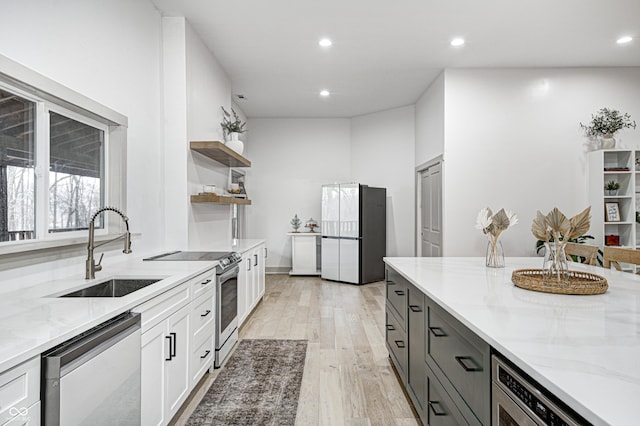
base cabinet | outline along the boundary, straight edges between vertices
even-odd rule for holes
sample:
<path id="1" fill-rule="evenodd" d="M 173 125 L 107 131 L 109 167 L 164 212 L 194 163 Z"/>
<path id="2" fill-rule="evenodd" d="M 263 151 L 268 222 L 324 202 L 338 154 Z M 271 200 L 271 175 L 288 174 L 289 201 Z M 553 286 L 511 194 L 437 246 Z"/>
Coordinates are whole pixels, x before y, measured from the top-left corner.
<path id="1" fill-rule="evenodd" d="M 238 280 L 238 318 L 239 326 L 241 326 L 256 306 L 265 293 L 265 266 L 267 254 L 267 250 L 264 244 L 260 245 L 243 253 Z"/>
<path id="2" fill-rule="evenodd" d="M 491 387 L 490 364 L 490 346 L 393 269 L 387 268 L 386 333 L 386 342 L 391 361 L 424 425 L 490 425 L 490 403 Z"/>
<path id="3" fill-rule="evenodd" d="M 142 389 L 142 425 L 166 425 L 187 398 L 190 388 L 189 361 L 190 352 L 189 337 L 190 306 L 186 305 L 164 321 L 160 322 L 142 335 L 142 355 L 141 359 Z"/>

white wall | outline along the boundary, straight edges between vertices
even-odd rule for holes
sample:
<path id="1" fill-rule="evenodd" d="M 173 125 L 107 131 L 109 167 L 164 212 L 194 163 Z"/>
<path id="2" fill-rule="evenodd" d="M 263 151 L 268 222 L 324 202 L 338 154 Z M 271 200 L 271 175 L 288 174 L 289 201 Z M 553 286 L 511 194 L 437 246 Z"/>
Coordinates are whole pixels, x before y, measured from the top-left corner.
<path id="1" fill-rule="evenodd" d="M 188 149 L 188 141 L 224 141 L 222 130 L 220 126 L 223 116 L 221 105 L 229 112 L 231 100 L 231 86 L 229 78 L 195 31 L 187 23 L 186 30 L 187 109 L 187 139 L 182 142 L 187 152 L 187 171 L 188 181 L 187 190 L 188 194 L 195 194 L 202 191 L 202 184 L 214 184 L 224 190 L 227 186 L 229 168 L 198 153 L 192 152 Z M 194 203 L 189 205 L 188 230 L 188 244 L 190 248 L 206 247 L 213 240 L 227 240 L 231 238 L 230 217 L 230 206 L 216 204 Z M 181 200 L 172 200 L 177 203 Z"/>
<path id="2" fill-rule="evenodd" d="M 351 181 L 350 136 L 350 119 L 249 119 L 248 126 L 252 138 L 247 147 L 247 156 L 252 162 L 252 167 L 247 170 L 247 193 L 253 204 L 247 208 L 248 237 L 266 239 L 269 250 L 267 268 L 288 271 L 291 266 L 291 252 L 290 237 L 285 234 L 291 231 L 290 219 L 297 213 L 303 224 L 312 217 L 319 222 L 321 209 L 321 185 L 328 183 Z"/>
<path id="3" fill-rule="evenodd" d="M 127 154 L 128 193 L 127 212 L 133 232 L 142 232 L 144 238 L 134 240 L 134 253 L 156 246 L 161 242 L 162 178 L 162 149 L 158 148 L 162 139 L 160 62 L 161 64 L 161 17 L 147 0 L 116 0 L 106 1 L 68 0 L 61 3 L 44 0 L 0 1 L 0 14 L 3 22 L 0 26 L 0 53 L 70 88 L 127 116 L 129 120 Z"/>
<path id="4" fill-rule="evenodd" d="M 446 70 L 445 83 L 444 252 L 444 256 L 483 256 L 486 248 L 486 237 L 474 228 L 477 212 L 483 207 L 512 209 L 519 215 L 520 223 L 501 236 L 506 256 L 535 255 L 535 240 L 529 229 L 537 209 L 545 213 L 556 206 L 567 215 L 574 215 L 587 206 L 585 140 L 579 128 L 579 122 L 589 122 L 592 113 L 603 107 L 615 108 L 628 113 L 637 120 L 640 116 L 640 68 L 574 68 L 566 69 Z M 640 130 L 625 130 L 618 135 L 624 147 L 639 146 Z"/>
<path id="5" fill-rule="evenodd" d="M 443 71 L 419 98 L 415 106 L 415 165 L 418 166 L 440 155 L 444 152 L 444 146 L 445 134 L 444 130 L 445 116 L 445 74 Z"/>
<path id="6" fill-rule="evenodd" d="M 415 214 L 413 209 L 414 199 L 414 148 L 415 110 L 414 105 L 353 118 L 351 125 L 351 175 L 353 181 L 376 187 L 385 187 L 387 191 L 387 256 L 413 256 Z"/>

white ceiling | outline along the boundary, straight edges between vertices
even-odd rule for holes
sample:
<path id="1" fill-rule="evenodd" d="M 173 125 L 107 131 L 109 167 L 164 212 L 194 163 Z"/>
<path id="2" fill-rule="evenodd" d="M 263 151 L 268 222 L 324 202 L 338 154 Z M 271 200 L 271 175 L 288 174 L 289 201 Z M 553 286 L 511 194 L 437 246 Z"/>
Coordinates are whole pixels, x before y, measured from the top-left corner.
<path id="1" fill-rule="evenodd" d="M 640 0 L 397 0 L 393 1 L 371 0 L 151 0 L 165 16 L 185 16 L 216 57 L 231 79 L 233 94 L 245 94 L 247 100 L 237 102 L 249 117 L 350 117 L 414 103 L 433 80 L 445 68 L 619 66 L 640 66 Z M 466 45 L 458 48 L 451 47 L 448 42 L 455 37 L 465 37 Z M 630 44 L 618 45 L 615 41 L 624 34 L 636 37 Z M 329 49 L 317 45 L 320 37 L 329 37 L 334 43 Z M 319 98 L 320 89 L 331 90 L 330 98 Z"/>

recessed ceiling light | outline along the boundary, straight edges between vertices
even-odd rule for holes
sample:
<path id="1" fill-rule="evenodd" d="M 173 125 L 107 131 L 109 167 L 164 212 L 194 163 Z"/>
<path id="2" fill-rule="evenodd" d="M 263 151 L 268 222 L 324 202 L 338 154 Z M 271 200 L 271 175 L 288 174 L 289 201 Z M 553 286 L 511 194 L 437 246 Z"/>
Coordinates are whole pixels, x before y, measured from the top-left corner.
<path id="1" fill-rule="evenodd" d="M 456 47 L 461 46 L 465 44 L 465 40 L 461 38 L 453 38 L 450 43 L 451 45 Z"/>
<path id="2" fill-rule="evenodd" d="M 630 36 L 626 36 L 619 38 L 617 41 L 618 44 L 625 44 L 630 42 L 634 39 Z"/>
<path id="3" fill-rule="evenodd" d="M 332 41 L 331 40 L 327 38 L 324 38 L 319 41 L 319 45 L 322 47 L 328 47 L 332 45 Z"/>
<path id="4" fill-rule="evenodd" d="M 319 94 L 320 94 L 320 96 L 324 97 L 328 97 L 330 94 L 331 93 L 327 90 L 321 90 Z"/>

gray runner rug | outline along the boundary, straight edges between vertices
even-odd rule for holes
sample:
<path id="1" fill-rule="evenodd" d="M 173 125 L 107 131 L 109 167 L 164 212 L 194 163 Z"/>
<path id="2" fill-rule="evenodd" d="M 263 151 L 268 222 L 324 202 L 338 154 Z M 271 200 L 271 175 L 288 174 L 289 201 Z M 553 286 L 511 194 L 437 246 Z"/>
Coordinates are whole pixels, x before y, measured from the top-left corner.
<path id="1" fill-rule="evenodd" d="M 306 355 L 307 340 L 257 340 L 241 340 L 233 353 L 188 421 L 186 425 L 214 425 L 218 426 L 235 425 L 294 425 Z"/>

